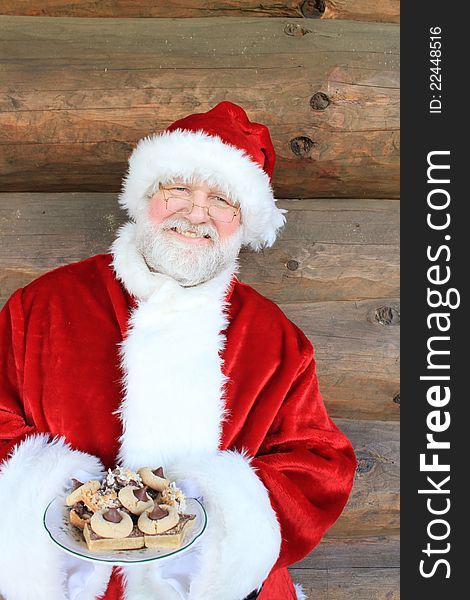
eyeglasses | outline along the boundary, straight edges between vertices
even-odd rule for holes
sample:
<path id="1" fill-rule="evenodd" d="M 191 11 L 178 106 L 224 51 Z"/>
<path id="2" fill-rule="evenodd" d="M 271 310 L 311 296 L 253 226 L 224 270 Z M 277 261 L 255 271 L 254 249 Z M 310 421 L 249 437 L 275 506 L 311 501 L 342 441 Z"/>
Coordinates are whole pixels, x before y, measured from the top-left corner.
<path id="1" fill-rule="evenodd" d="M 240 212 L 240 208 L 230 204 L 227 200 L 220 196 L 211 194 L 208 198 L 208 206 L 202 206 L 194 203 L 194 192 L 189 188 L 182 185 L 175 185 L 164 188 L 160 183 L 159 188 L 162 191 L 167 211 L 172 213 L 185 214 L 190 214 L 195 206 L 206 209 L 209 217 L 216 221 L 227 223 L 231 223 Z"/>

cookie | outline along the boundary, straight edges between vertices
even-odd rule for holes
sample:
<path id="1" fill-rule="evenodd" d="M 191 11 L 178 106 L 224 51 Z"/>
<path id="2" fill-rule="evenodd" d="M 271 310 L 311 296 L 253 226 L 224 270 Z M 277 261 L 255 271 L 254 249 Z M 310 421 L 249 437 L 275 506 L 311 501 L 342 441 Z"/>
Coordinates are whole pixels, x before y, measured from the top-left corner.
<path id="1" fill-rule="evenodd" d="M 119 507 L 120 503 L 119 502 L 117 493 L 113 490 L 101 490 L 101 489 L 94 491 L 91 489 L 87 489 L 82 492 L 81 499 L 88 509 L 95 513 L 106 508 L 114 508 Z"/>
<path id="2" fill-rule="evenodd" d="M 162 491 L 159 498 L 159 503 L 167 505 L 176 507 L 180 512 L 184 512 L 186 509 L 186 498 L 182 491 L 176 486 L 175 482 L 171 482 L 169 486 Z"/>
<path id="3" fill-rule="evenodd" d="M 181 547 L 188 532 L 193 528 L 195 521 L 193 515 L 181 515 L 179 523 L 174 528 L 170 529 L 163 533 L 155 535 L 144 534 L 144 542 L 146 547 L 151 548 L 177 548 Z"/>
<path id="4" fill-rule="evenodd" d="M 101 483 L 97 480 L 90 480 L 78 486 L 66 497 L 66 506 L 72 506 L 82 500 L 82 495 L 86 492 L 93 493 L 100 489 Z"/>
<path id="5" fill-rule="evenodd" d="M 144 535 L 135 527 L 127 538 L 103 538 L 93 532 L 88 522 L 83 529 L 83 536 L 89 549 L 94 551 L 123 550 L 131 550 L 144 548 Z"/>
<path id="6" fill-rule="evenodd" d="M 112 508 L 114 509 L 103 509 L 98 512 L 94 513 L 90 520 L 89 524 L 93 532 L 103 538 L 119 539 L 127 537 L 132 531 L 134 527 L 133 521 L 129 514 L 121 510 Z"/>
<path id="7" fill-rule="evenodd" d="M 140 488 L 138 487 L 129 485 L 122 488 L 119 492 L 118 497 L 121 504 L 133 514 L 140 515 L 146 510 L 154 508 L 154 502 L 147 493 L 147 487 Z"/>
<path id="8" fill-rule="evenodd" d="M 141 486 L 142 482 L 139 474 L 127 468 L 117 467 L 113 470 L 109 469 L 104 479 L 103 486 L 119 491 L 119 490 L 127 485 Z"/>
<path id="9" fill-rule="evenodd" d="M 92 517 L 92 513 L 89 513 L 85 506 L 84 506 L 82 502 L 79 502 L 72 508 L 69 514 L 69 519 L 71 524 L 80 529 L 83 530 L 85 525 Z"/>
<path id="10" fill-rule="evenodd" d="M 180 519 L 177 509 L 169 506 L 160 506 L 157 504 L 153 509 L 144 511 L 139 517 L 137 525 L 140 530 L 145 533 L 151 535 L 162 533 L 176 526 Z"/>
<path id="11" fill-rule="evenodd" d="M 148 467 L 144 467 L 140 469 L 139 468 L 138 472 L 144 484 L 150 488 L 157 491 L 161 492 L 169 486 L 169 480 L 165 478 L 163 472 L 163 468 L 161 467 L 152 470 Z"/>

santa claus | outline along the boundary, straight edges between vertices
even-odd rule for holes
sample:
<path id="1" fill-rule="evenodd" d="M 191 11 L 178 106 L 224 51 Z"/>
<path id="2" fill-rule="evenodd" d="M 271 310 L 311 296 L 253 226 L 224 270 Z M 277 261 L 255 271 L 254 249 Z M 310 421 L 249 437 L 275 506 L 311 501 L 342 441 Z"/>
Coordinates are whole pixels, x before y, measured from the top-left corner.
<path id="1" fill-rule="evenodd" d="M 8 600 L 177 599 L 200 600 L 293 600 L 304 595 L 293 585 L 287 567 L 306 556 L 340 515 L 351 489 L 356 462 L 350 443 L 328 417 L 319 392 L 312 346 L 303 333 L 272 303 L 235 277 L 240 246 L 257 249 L 272 245 L 286 218 L 274 201 L 271 183 L 275 154 L 267 127 L 250 121 L 241 107 L 224 101 L 207 113 L 193 114 L 172 124 L 166 131 L 140 140 L 131 157 L 120 200 L 131 220 L 119 231 L 111 252 L 51 271 L 13 294 L 1 313 L 0 402 L 0 593 Z M 89 562 L 66 555 L 52 543 L 43 527 L 43 513 L 50 500 L 70 486 L 70 478 L 97 477 L 117 464 L 134 469 L 144 465 L 163 466 L 166 475 L 203 499 L 208 516 L 208 529 L 189 553 L 181 557 L 121 568 Z"/>

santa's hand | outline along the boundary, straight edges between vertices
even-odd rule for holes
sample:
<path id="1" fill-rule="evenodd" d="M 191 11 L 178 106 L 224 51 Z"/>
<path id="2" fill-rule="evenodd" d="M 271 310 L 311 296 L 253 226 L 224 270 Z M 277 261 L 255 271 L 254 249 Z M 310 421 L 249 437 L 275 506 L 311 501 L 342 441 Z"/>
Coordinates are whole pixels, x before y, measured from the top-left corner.
<path id="1" fill-rule="evenodd" d="M 198 568 L 191 581 L 189 600 L 239 600 L 261 586 L 278 558 L 281 542 L 280 527 L 270 502 L 268 492 L 250 464 L 250 458 L 241 452 L 221 451 L 214 455 L 199 458 L 197 462 L 188 466 L 187 462 L 181 466 L 181 472 L 175 465 L 172 470 L 173 474 L 183 479 L 185 473 L 191 475 L 192 480 L 196 482 L 204 499 L 204 504 L 208 517 L 207 529 L 198 542 Z M 236 573 L 243 573 L 244 577 L 235 577 Z"/>
<path id="2" fill-rule="evenodd" d="M 14 453 L 3 465 L 0 481 L 0 502 L 2 509 L 0 516 L 0 555 L 1 559 L 0 580 L 1 593 L 7 598 L 34 598 L 38 600 L 47 600 L 64 597 L 68 577 L 74 577 L 76 564 L 70 567 L 65 564 L 65 554 L 49 538 L 43 524 L 44 512 L 53 498 L 62 497 L 71 489 L 70 476 L 84 474 L 94 476 L 101 473 L 102 466 L 98 458 L 72 449 L 62 437 L 51 440 L 48 434 L 38 434 L 27 438 L 16 447 Z M 82 581 L 89 598 L 101 595 L 111 572 L 109 564 L 84 575 Z"/>

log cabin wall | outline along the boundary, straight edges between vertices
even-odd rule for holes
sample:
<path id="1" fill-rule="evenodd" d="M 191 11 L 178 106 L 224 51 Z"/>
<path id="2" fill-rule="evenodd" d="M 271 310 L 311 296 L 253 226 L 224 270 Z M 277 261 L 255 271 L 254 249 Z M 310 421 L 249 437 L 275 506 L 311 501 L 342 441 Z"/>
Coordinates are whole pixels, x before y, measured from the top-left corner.
<path id="1" fill-rule="evenodd" d="M 241 278 L 278 303 L 288 316 L 304 330 L 315 346 L 320 383 L 329 412 L 353 442 L 359 462 L 353 492 L 344 513 L 312 555 L 291 568 L 294 581 L 302 583 L 309 598 L 317 600 L 398 600 L 399 464 L 399 264 L 398 230 L 399 210 L 399 4 L 397 0 L 280 0 L 252 0 L 149 2 L 145 0 L 41 0 L 0 0 L 0 165 L 0 303 L 15 290 L 49 269 L 107 250 L 124 216 L 115 203 L 128 155 L 139 138 L 191 112 L 206 111 L 224 98 L 243 105 L 252 119 L 269 125 L 278 157 L 274 185 L 280 206 L 289 210 L 287 227 L 274 247 L 260 253 L 242 252 Z"/>

